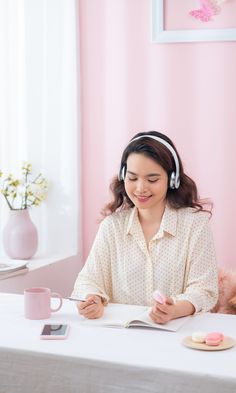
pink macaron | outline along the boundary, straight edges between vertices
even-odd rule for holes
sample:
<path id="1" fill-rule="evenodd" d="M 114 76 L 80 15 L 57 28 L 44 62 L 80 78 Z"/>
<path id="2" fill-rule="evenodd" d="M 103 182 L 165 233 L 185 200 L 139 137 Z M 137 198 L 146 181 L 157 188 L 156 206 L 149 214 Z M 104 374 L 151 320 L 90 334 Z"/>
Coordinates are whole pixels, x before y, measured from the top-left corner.
<path id="1" fill-rule="evenodd" d="M 159 291 L 157 290 L 153 292 L 153 296 L 154 300 L 155 300 L 159 303 L 161 304 L 165 304 L 166 302 L 166 297 Z"/>
<path id="2" fill-rule="evenodd" d="M 223 341 L 224 337 L 224 335 L 220 332 L 213 332 L 206 335 L 205 340 L 206 345 L 213 346 L 217 346 Z"/>

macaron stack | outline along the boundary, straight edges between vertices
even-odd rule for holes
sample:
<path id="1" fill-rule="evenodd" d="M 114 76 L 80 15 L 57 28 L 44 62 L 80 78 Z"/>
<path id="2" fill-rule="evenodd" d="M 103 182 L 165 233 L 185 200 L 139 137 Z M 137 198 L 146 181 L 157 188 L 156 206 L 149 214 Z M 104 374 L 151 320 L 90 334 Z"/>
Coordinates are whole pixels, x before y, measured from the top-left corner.
<path id="1" fill-rule="evenodd" d="M 205 344 L 209 346 L 218 346 L 224 340 L 224 336 L 223 333 L 219 332 L 214 332 L 208 333 L 202 332 L 198 331 L 200 332 L 193 332 L 191 337 L 193 342 L 197 343 L 201 343 Z"/>

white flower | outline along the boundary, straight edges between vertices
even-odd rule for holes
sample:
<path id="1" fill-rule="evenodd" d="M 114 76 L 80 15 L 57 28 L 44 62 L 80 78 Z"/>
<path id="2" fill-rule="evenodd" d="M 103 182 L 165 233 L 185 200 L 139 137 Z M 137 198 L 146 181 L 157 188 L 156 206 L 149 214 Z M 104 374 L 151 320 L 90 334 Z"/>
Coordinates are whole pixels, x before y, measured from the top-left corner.
<path id="1" fill-rule="evenodd" d="M 22 178 L 18 179 L 14 178 L 13 174 L 9 174 L 4 177 L 3 171 L 0 171 L 0 191 L 4 197 L 10 209 L 15 210 L 20 210 L 25 209 L 31 206 L 38 206 L 42 201 L 46 199 L 48 190 L 48 185 L 47 180 L 43 177 L 41 173 L 33 179 L 29 179 L 32 175 L 32 164 L 25 162 L 22 165 Z"/>

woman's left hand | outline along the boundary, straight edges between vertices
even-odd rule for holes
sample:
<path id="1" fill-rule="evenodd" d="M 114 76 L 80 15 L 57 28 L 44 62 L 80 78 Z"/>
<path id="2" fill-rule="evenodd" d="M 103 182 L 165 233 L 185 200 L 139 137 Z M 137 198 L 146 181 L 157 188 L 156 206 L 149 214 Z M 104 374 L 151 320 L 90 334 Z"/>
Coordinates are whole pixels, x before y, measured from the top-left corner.
<path id="1" fill-rule="evenodd" d="M 160 324 L 164 324 L 171 320 L 175 318 L 175 306 L 173 300 L 169 297 L 167 297 L 166 300 L 165 304 L 162 304 L 154 300 L 154 303 L 151 310 L 149 315 L 152 320 L 156 323 Z"/>
<path id="2" fill-rule="evenodd" d="M 174 303 L 173 299 L 167 296 L 165 304 L 162 304 L 154 300 L 154 303 L 150 313 L 150 317 L 155 323 L 164 324 L 173 319 L 190 315 L 194 314 L 195 310 L 195 308 L 191 302 L 187 300 L 181 300 Z"/>

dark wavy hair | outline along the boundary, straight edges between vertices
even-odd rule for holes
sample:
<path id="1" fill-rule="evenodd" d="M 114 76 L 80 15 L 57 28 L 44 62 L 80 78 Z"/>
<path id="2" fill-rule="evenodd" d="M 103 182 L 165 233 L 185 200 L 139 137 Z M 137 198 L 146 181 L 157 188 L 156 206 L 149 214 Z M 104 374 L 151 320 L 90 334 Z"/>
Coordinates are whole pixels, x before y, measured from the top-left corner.
<path id="1" fill-rule="evenodd" d="M 156 131 L 151 131 L 149 132 L 141 132 L 135 135 L 124 150 L 121 160 L 120 172 L 124 166 L 126 169 L 126 164 L 128 157 L 131 153 L 141 154 L 152 159 L 162 167 L 166 172 L 169 178 L 171 173 L 176 171 L 174 158 L 167 147 L 154 139 L 144 137 L 132 142 L 132 140 L 140 136 L 150 135 L 161 138 L 169 143 L 174 149 L 177 155 L 179 163 L 179 176 L 180 184 L 179 188 L 175 189 L 168 188 L 166 198 L 170 207 L 177 209 L 187 207 L 191 207 L 196 209 L 196 211 L 208 211 L 211 215 L 212 203 L 207 200 L 200 200 L 195 182 L 188 176 L 184 173 L 182 161 L 172 141 L 165 135 Z M 126 193 L 124 185 L 124 181 L 120 179 L 120 176 L 115 176 L 111 182 L 110 189 L 113 195 L 114 199 L 103 208 L 102 215 L 106 216 L 118 210 L 130 208 L 135 206 Z M 208 209 L 203 208 L 205 205 L 209 205 Z"/>

